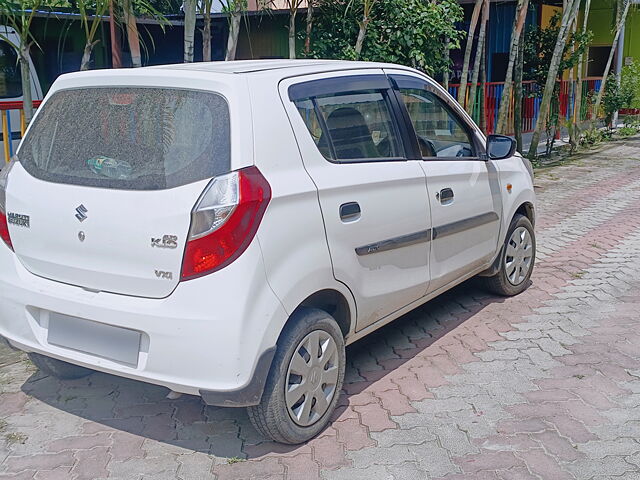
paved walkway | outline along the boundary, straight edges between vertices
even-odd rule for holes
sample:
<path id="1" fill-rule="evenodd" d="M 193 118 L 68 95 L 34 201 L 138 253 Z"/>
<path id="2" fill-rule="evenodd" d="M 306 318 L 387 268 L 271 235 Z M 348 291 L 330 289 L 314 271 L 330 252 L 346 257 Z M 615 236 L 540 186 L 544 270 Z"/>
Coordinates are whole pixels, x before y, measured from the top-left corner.
<path id="1" fill-rule="evenodd" d="M 167 390 L 98 373 L 82 381 L 62 383 L 39 375 L 23 357 L 0 350 L 0 478 L 39 479 L 290 479 L 443 479 L 504 480 L 527 479 L 640 479 L 640 311 L 640 139 L 609 144 L 603 152 L 539 174 L 537 181 L 540 204 L 538 225 L 539 259 L 531 287 L 519 297 L 507 299 L 487 295 L 468 282 L 349 348 L 346 393 L 332 426 L 309 444 L 293 448 L 265 442 L 252 428 L 243 410 L 205 408 L 197 398 L 186 396 L 174 401 L 164 399 Z"/>

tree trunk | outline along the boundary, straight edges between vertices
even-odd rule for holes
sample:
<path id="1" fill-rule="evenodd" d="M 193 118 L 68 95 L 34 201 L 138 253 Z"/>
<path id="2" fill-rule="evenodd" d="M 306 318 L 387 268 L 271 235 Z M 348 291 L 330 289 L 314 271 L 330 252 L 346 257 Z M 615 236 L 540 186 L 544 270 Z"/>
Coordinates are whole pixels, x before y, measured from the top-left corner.
<path id="1" fill-rule="evenodd" d="M 561 24 L 558 31 L 558 36 L 552 57 L 548 74 L 535 128 L 533 134 L 531 143 L 528 154 L 531 159 L 537 157 L 537 150 L 541 134 L 546 125 L 548 115 L 553 94 L 556 84 L 560 61 L 561 61 L 571 21 L 577 14 L 580 3 L 580 0 L 571 0 L 563 13 Z"/>
<path id="2" fill-rule="evenodd" d="M 122 66 L 121 60 L 120 41 L 120 32 L 116 24 L 113 5 L 114 0 L 110 0 L 109 5 L 109 13 L 110 17 L 109 21 L 110 27 L 111 54 L 112 60 L 112 68 L 121 68 Z"/>
<path id="3" fill-rule="evenodd" d="M 194 39 L 195 35 L 196 13 L 197 0 L 185 0 L 183 4 L 184 6 L 184 62 L 189 63 L 193 62 L 194 54 Z"/>
<path id="4" fill-rule="evenodd" d="M 484 6 L 482 12 L 482 17 L 480 27 L 476 52 L 472 74 L 471 85 L 471 90 L 469 96 L 469 101 L 467 107 L 467 112 L 471 115 L 473 114 L 478 86 L 477 86 L 480 68 L 480 64 L 485 46 L 486 29 L 489 17 L 489 0 L 484 0 L 483 2 Z"/>
<path id="5" fill-rule="evenodd" d="M 94 47 L 100 40 L 96 40 L 85 45 L 83 54 L 81 62 L 80 70 L 83 71 L 89 70 L 90 62 L 92 51 Z"/>
<path id="6" fill-rule="evenodd" d="M 204 23 L 203 34 L 203 61 L 208 62 L 212 61 L 211 48 L 211 13 L 210 8 L 204 12 L 203 19 Z"/>
<path id="7" fill-rule="evenodd" d="M 127 27 L 127 38 L 131 55 L 132 67 L 141 67 L 141 53 L 136 19 L 131 0 L 125 0 L 124 5 L 124 10 L 125 20 Z"/>
<path id="8" fill-rule="evenodd" d="M 311 50 L 311 36 L 313 21 L 313 0 L 308 0 L 306 20 L 306 29 L 304 49 L 305 54 L 309 55 Z"/>
<path id="9" fill-rule="evenodd" d="M 457 98 L 458 103 L 464 107 L 466 106 L 466 94 L 468 78 L 468 72 L 471 55 L 477 23 L 484 0 L 476 0 L 472 14 L 466 45 L 462 68 L 461 80 Z M 479 43 L 476 52 L 476 57 L 478 57 L 480 50 Z"/>
<path id="10" fill-rule="evenodd" d="M 569 105 L 573 105 L 573 113 L 569 123 L 568 124 L 569 138 L 570 150 L 572 153 L 577 144 L 576 135 L 576 131 L 573 120 L 575 116 L 576 97 L 578 89 L 578 83 L 574 81 L 574 73 L 575 68 L 571 68 L 569 72 Z M 571 35 L 574 36 L 578 28 L 577 23 L 577 19 L 574 19 L 571 29 Z M 572 48 L 571 55 L 573 57 L 575 53 L 575 44 Z"/>
<path id="11" fill-rule="evenodd" d="M 443 87 L 447 92 L 449 89 L 449 72 L 450 54 L 449 43 L 450 41 L 448 36 L 444 40 L 444 55 L 446 59 L 446 67 L 443 73 Z"/>
<path id="12" fill-rule="evenodd" d="M 29 46 L 24 44 L 20 45 L 19 60 L 21 71 L 21 80 L 23 95 L 23 107 L 26 125 L 28 125 L 33 117 L 33 103 L 31 85 L 31 80 L 29 60 Z"/>
<path id="13" fill-rule="evenodd" d="M 518 52 L 514 77 L 515 86 L 514 91 L 514 133 L 517 145 L 517 151 L 521 153 L 523 152 L 522 130 L 522 117 L 523 81 L 524 29 L 520 35 Z"/>
<path id="14" fill-rule="evenodd" d="M 482 58 L 480 66 L 480 81 L 481 85 L 480 92 L 480 123 L 479 125 L 481 130 L 485 135 L 487 134 L 486 109 L 486 62 L 487 50 L 486 45 L 482 51 Z"/>
<path id="15" fill-rule="evenodd" d="M 622 0 L 624 7 L 616 25 L 616 31 L 605 69 L 603 75 L 600 89 L 598 93 L 594 107 L 591 114 L 591 122 L 595 121 L 599 112 L 600 105 L 602 100 L 608 76 L 610 70 L 614 55 L 616 51 L 621 30 L 625 23 L 631 0 Z"/>
<path id="16" fill-rule="evenodd" d="M 234 10 L 231 16 L 229 24 L 229 33 L 226 52 L 225 60 L 228 61 L 235 60 L 238 41 L 239 35 L 240 25 L 242 14 L 240 10 Z"/>
<path id="17" fill-rule="evenodd" d="M 584 70 L 584 54 L 581 54 L 579 58 L 577 69 L 577 86 L 574 107 L 573 127 L 576 140 L 579 136 L 580 130 L 582 102 L 582 89 Z M 585 34 L 587 27 L 591 0 L 585 0 L 584 19 L 583 17 L 582 33 Z"/>
<path id="18" fill-rule="evenodd" d="M 519 46 L 519 39 L 526 19 L 528 8 L 528 0 L 518 0 L 517 12 L 514 20 L 511 38 L 511 43 L 508 63 L 498 117 L 498 121 L 496 129 L 496 133 L 504 133 L 507 127 L 507 120 L 511 104 L 511 98 L 513 86 L 513 70 Z"/>
<path id="19" fill-rule="evenodd" d="M 289 52 L 289 59 L 296 59 L 296 24 L 295 26 L 296 18 L 296 10 L 290 11 L 289 20 L 288 36 Z M 294 0 L 290 0 L 291 2 L 296 1 Z"/>
<path id="20" fill-rule="evenodd" d="M 362 50 L 368 24 L 370 20 L 365 13 L 362 20 L 359 24 L 359 30 L 357 39 L 355 47 L 356 58 L 359 58 Z"/>

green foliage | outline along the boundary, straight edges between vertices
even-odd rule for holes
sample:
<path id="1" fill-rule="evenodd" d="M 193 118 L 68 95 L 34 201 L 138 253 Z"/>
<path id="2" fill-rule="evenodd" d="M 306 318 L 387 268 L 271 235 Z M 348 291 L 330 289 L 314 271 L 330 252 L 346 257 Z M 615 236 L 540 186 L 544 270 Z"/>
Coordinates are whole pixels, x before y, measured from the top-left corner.
<path id="1" fill-rule="evenodd" d="M 628 100 L 623 106 L 622 108 L 628 108 L 635 109 L 640 108 L 640 62 L 633 62 L 629 65 L 623 67 L 621 78 L 621 89 L 626 100 Z"/>
<path id="2" fill-rule="evenodd" d="M 640 131 L 640 115 L 626 115 L 624 119 L 624 125 L 628 127 L 635 128 Z"/>
<path id="3" fill-rule="evenodd" d="M 561 18 L 561 13 L 556 13 L 551 17 L 548 27 L 544 29 L 535 28 L 526 32 L 523 57 L 524 61 L 523 74 L 525 80 L 534 80 L 539 85 L 545 85 L 550 67 L 551 61 L 557 40 Z M 593 37 L 592 32 L 588 31 L 584 33 L 578 31 L 569 36 L 564 48 L 563 57 L 559 66 L 558 75 L 559 79 L 566 70 L 573 68 L 578 64 L 580 56 L 585 53 Z"/>
<path id="4" fill-rule="evenodd" d="M 620 128 L 619 128 L 617 132 L 620 136 L 626 137 L 628 136 L 632 136 L 638 133 L 640 131 L 636 128 L 625 126 Z"/>
<path id="5" fill-rule="evenodd" d="M 580 145 L 586 147 L 593 146 L 603 141 L 608 137 L 601 130 L 594 128 L 583 131 L 581 134 L 579 141 Z"/>
<path id="6" fill-rule="evenodd" d="M 615 113 L 626 105 L 630 104 L 633 99 L 633 91 L 627 88 L 623 88 L 618 82 L 617 78 L 614 76 L 608 78 L 605 86 L 602 105 L 605 115 L 605 121 L 607 125 L 611 125 L 612 120 Z"/>
<path id="7" fill-rule="evenodd" d="M 379 61 L 397 63 L 414 67 L 433 75 L 449 69 L 449 57 L 445 54 L 444 39 L 449 37 L 449 49 L 459 48 L 464 32 L 458 31 L 455 24 L 463 19 L 463 10 L 455 0 L 388 0 L 376 2 L 373 7 L 370 21 L 367 26 L 365 41 L 359 59 L 369 61 Z M 312 33 L 310 57 L 317 58 L 356 59 L 355 46 L 363 9 L 363 2 L 350 0 L 319 0 L 316 7 L 314 24 Z"/>

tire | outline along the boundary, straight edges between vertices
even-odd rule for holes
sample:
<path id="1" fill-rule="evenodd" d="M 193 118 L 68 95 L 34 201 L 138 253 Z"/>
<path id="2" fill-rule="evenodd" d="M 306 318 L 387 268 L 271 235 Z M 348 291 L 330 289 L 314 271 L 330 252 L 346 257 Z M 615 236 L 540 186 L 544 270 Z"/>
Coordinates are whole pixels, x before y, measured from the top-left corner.
<path id="1" fill-rule="evenodd" d="M 344 340 L 342 332 L 333 317 L 321 310 L 305 308 L 295 312 L 279 338 L 276 352 L 265 387 L 261 403 L 256 406 L 248 407 L 248 414 L 252 423 L 261 434 L 277 442 L 287 444 L 300 444 L 312 439 L 325 428 L 337 404 L 344 379 L 346 360 Z M 312 350 L 318 344 L 316 362 L 305 346 Z M 296 372 L 306 372 L 299 376 Z"/>
<path id="2" fill-rule="evenodd" d="M 504 296 L 514 296 L 528 288 L 531 275 L 534 267 L 536 250 L 535 232 L 531 223 L 525 215 L 516 214 L 512 220 L 507 233 L 503 247 L 500 253 L 500 264 L 498 272 L 494 275 L 489 277 L 480 277 L 486 289 L 493 293 Z M 523 236 L 526 238 L 520 242 L 522 247 L 518 246 L 515 239 Z M 526 272 L 518 271 L 519 266 L 526 267 Z M 529 240 L 528 249 L 524 247 L 527 239 Z M 514 254 L 519 255 L 521 251 L 523 256 L 509 255 Z"/>
<path id="3" fill-rule="evenodd" d="M 32 363 L 42 372 L 61 380 L 70 380 L 82 378 L 94 373 L 93 370 L 75 365 L 59 360 L 48 357 L 35 353 L 29 353 L 28 355 Z"/>

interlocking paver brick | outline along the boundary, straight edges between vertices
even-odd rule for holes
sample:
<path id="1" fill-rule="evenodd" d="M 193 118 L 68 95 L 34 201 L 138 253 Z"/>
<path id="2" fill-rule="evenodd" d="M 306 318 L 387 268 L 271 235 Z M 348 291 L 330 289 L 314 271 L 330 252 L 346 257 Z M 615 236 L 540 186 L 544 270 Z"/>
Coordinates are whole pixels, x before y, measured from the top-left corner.
<path id="1" fill-rule="evenodd" d="M 166 401 L 166 389 L 101 374 L 74 382 L 60 382 L 37 373 L 23 357 L 0 343 L 0 478 L 57 479 L 235 479 L 424 479 L 473 480 L 640 479 L 640 335 L 638 331 L 640 299 L 640 140 L 635 139 L 608 145 L 604 151 L 553 169 L 554 181 L 545 170 L 536 180 L 539 196 L 537 231 L 538 262 L 530 288 L 517 298 L 494 298 L 470 283 L 455 288 L 349 348 L 344 392 L 332 426 L 305 446 L 288 447 L 267 442 L 254 430 L 243 410 L 206 407 L 195 396 Z"/>

